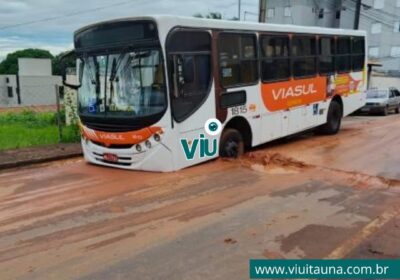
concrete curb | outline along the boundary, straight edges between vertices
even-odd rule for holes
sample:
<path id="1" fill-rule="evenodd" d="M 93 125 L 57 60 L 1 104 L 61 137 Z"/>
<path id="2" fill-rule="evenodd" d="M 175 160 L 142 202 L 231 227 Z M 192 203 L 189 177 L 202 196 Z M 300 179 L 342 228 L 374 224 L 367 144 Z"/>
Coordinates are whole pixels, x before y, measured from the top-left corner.
<path id="1" fill-rule="evenodd" d="M 25 148 L 12 150 L 0 151 L 0 171 L 2 170 L 22 167 L 30 165 L 43 163 L 60 160 L 76 157 L 82 156 L 82 151 L 79 143 L 75 143 L 73 144 L 61 144 L 45 146 L 37 147 Z"/>
<path id="2" fill-rule="evenodd" d="M 0 171 L 2 170 L 27 166 L 30 165 L 43 163 L 60 160 L 72 158 L 82 156 L 82 151 L 78 153 L 70 154 L 51 157 L 42 158 L 38 158 L 26 160 L 13 162 L 0 163 Z"/>

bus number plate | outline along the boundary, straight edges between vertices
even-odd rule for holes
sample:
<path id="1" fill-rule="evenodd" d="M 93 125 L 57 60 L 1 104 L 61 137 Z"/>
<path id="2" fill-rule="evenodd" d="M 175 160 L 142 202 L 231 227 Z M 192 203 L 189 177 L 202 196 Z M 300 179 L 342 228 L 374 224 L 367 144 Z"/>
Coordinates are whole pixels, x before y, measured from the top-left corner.
<path id="1" fill-rule="evenodd" d="M 114 154 L 110 153 L 105 153 L 103 154 L 103 158 L 105 161 L 114 162 L 118 162 L 118 156 Z"/>
<path id="2" fill-rule="evenodd" d="M 231 110 L 233 116 L 236 115 L 245 114 L 247 113 L 247 109 L 246 105 L 241 105 L 243 106 L 232 107 Z"/>

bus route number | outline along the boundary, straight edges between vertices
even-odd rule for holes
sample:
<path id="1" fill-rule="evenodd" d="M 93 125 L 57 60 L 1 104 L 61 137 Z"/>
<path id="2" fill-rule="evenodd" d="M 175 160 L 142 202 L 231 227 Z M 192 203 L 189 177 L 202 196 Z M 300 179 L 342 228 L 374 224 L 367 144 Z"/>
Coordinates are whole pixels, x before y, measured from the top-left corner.
<path id="1" fill-rule="evenodd" d="M 246 105 L 241 105 L 243 106 L 239 106 L 233 107 L 231 108 L 231 112 L 233 116 L 241 114 L 243 114 L 247 113 L 247 109 Z"/>

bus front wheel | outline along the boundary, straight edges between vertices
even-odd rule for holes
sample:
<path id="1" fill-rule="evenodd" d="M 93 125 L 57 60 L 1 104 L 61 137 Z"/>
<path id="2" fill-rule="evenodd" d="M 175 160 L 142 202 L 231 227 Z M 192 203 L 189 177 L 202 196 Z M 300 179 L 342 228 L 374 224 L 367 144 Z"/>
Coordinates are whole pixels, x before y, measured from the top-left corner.
<path id="1" fill-rule="evenodd" d="M 323 125 L 319 127 L 318 131 L 320 134 L 331 135 L 336 134 L 339 130 L 341 125 L 342 113 L 342 107 L 339 102 L 338 102 L 334 100 L 331 103 L 328 110 L 327 122 Z"/>
<path id="2" fill-rule="evenodd" d="M 241 156 L 244 152 L 244 143 L 243 138 L 241 134 L 238 130 L 230 128 L 226 128 L 223 132 L 220 139 L 219 152 L 221 157 L 233 158 L 237 158 Z"/>

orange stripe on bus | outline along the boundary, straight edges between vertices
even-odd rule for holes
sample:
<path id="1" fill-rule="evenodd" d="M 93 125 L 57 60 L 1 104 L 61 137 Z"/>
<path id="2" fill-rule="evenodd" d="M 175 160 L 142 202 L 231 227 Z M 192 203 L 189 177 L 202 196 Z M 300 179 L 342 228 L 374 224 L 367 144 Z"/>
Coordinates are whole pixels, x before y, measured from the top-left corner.
<path id="1" fill-rule="evenodd" d="M 94 130 L 87 127 L 81 124 L 81 131 L 83 136 L 93 141 L 102 143 L 106 145 L 117 144 L 136 144 L 141 142 L 149 138 L 157 133 L 162 133 L 161 127 L 156 126 L 144 128 L 136 131 L 124 132 L 106 132 Z"/>
<path id="2" fill-rule="evenodd" d="M 328 97 L 326 96 L 327 88 L 327 77 L 314 77 L 314 78 L 294 80 L 281 82 L 267 83 L 261 85 L 262 99 L 265 106 L 269 111 L 275 111 L 289 109 L 289 108 L 308 104 L 324 100 Z"/>

